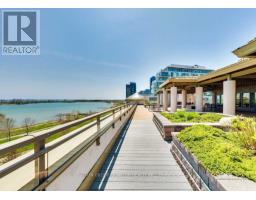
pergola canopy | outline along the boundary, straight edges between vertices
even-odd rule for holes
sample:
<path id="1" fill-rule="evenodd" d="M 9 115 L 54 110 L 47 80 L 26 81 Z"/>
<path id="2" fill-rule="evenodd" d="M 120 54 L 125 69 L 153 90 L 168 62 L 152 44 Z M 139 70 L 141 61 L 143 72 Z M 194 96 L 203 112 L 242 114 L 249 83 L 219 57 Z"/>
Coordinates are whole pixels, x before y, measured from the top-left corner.
<path id="1" fill-rule="evenodd" d="M 146 98 L 138 93 L 134 93 L 134 94 L 126 98 L 126 100 L 135 101 L 144 101 L 145 99 Z"/>

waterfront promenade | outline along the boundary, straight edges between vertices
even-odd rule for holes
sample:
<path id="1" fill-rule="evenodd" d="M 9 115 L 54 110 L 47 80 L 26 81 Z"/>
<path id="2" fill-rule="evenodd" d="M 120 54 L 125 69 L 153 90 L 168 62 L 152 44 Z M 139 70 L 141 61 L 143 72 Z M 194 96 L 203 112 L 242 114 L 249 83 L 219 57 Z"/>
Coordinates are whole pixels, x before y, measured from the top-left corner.
<path id="1" fill-rule="evenodd" d="M 150 112 L 142 106 L 138 106 L 132 119 L 127 125 L 125 129 L 121 134 L 110 153 L 101 170 L 93 184 L 90 190 L 193 190 L 174 158 L 170 152 L 170 144 L 164 141 L 152 120 L 152 113 Z"/>

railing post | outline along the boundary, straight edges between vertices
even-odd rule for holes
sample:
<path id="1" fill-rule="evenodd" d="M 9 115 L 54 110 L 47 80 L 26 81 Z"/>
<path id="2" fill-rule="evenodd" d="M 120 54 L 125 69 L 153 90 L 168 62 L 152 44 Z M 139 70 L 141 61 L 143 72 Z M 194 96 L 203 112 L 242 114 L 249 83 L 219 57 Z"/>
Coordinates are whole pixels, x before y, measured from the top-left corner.
<path id="1" fill-rule="evenodd" d="M 36 180 L 38 180 L 40 185 L 47 177 L 47 174 L 45 162 L 45 154 L 44 154 L 40 156 L 35 160 L 35 176 Z M 38 153 L 44 149 L 45 149 L 45 139 L 39 141 L 36 141 L 34 144 L 34 153 Z"/>
<path id="2" fill-rule="evenodd" d="M 125 117 L 126 115 L 126 104 L 123 108 L 123 113 Z"/>
<path id="3" fill-rule="evenodd" d="M 115 110 L 112 111 L 113 119 L 115 119 Z"/>
<path id="4" fill-rule="evenodd" d="M 113 118 L 113 122 L 112 127 L 115 128 L 115 108 L 112 112 Z"/>
<path id="5" fill-rule="evenodd" d="M 100 131 L 100 115 L 99 115 L 95 118 L 97 118 L 97 123 L 96 121 L 97 125 L 97 131 Z M 96 140 L 96 145 L 99 146 L 100 144 L 100 138 L 99 136 Z"/>
<path id="6" fill-rule="evenodd" d="M 97 116 L 97 131 L 101 130 L 100 129 L 100 116 L 101 115 Z"/>

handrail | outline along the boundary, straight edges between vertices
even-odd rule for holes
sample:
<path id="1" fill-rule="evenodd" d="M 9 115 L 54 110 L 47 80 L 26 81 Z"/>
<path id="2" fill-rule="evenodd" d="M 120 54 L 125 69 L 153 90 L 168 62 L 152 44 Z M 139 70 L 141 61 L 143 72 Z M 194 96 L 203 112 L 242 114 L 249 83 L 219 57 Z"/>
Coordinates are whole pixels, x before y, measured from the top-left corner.
<path id="1" fill-rule="evenodd" d="M 36 165 L 38 169 L 35 173 L 35 178 L 38 178 L 40 184 L 47 178 L 45 163 L 45 156 L 48 152 L 57 147 L 88 129 L 97 124 L 97 132 L 93 134 L 89 139 L 88 137 L 88 143 L 95 142 L 101 135 L 105 133 L 105 129 L 110 127 L 114 127 L 115 123 L 119 120 L 121 120 L 122 116 L 129 112 L 132 108 L 134 107 L 128 104 L 125 104 L 114 108 L 108 109 L 104 111 L 70 122 L 48 129 L 37 132 L 16 140 L 0 145 L 0 156 L 24 146 L 31 143 L 34 143 L 34 153 L 28 155 L 22 159 L 0 170 L 0 178 L 5 176 L 17 169 L 34 160 Z M 61 131 L 65 130 L 69 128 L 90 120 L 95 119 L 94 123 L 87 124 L 79 128 L 72 131 L 68 134 L 63 136 L 62 139 L 46 147 L 45 144 L 45 140 L 52 135 Z M 113 115 L 113 119 L 109 125 L 101 129 L 100 122 Z M 114 115 L 120 110 L 120 115 L 116 116 Z M 110 114 L 106 116 L 109 112 Z M 101 119 L 102 115 L 104 117 Z"/>
<path id="2" fill-rule="evenodd" d="M 105 110 L 105 111 L 90 115 L 80 119 L 65 123 L 65 124 L 58 125 L 51 128 L 36 132 L 10 142 L 6 143 L 0 145 L 0 156 L 11 151 L 26 145 L 33 142 L 45 139 L 52 135 L 56 133 L 67 129 L 82 123 L 101 116 L 112 111 L 115 111 L 128 105 L 126 104 L 117 107 Z"/>
<path id="3" fill-rule="evenodd" d="M 96 142 L 97 145 L 97 140 L 103 135 L 104 135 L 109 128 L 114 128 L 114 126 L 113 126 L 117 121 L 121 120 L 121 116 L 124 115 L 130 111 L 132 111 L 136 107 L 135 104 L 133 108 L 133 106 L 129 107 L 125 113 L 123 113 L 109 123 L 100 130 L 96 132 L 83 142 L 75 153 L 67 160 L 56 170 L 54 172 L 49 178 L 49 179 L 41 184 L 37 187 L 35 187 L 35 190 L 42 190 L 46 188 L 51 182 L 53 180 L 60 174 L 77 158 L 93 144 Z"/>

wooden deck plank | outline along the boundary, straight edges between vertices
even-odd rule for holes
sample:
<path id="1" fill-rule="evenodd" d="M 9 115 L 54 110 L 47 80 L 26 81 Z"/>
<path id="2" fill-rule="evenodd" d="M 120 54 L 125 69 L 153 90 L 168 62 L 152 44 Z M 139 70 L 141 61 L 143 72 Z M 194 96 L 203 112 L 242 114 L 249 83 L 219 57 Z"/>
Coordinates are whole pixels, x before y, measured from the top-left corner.
<path id="1" fill-rule="evenodd" d="M 171 172 L 175 171 L 175 174 L 177 171 L 177 175 L 183 174 L 177 167 L 176 165 L 160 165 L 156 166 L 138 165 L 114 165 L 111 171 L 117 170 L 121 170 L 132 171 L 149 171 L 151 170 L 153 174 L 153 171 L 159 171 L 159 175 L 161 171 L 164 172 Z M 108 169 L 105 167 L 101 168 L 104 169 Z"/>
<path id="2" fill-rule="evenodd" d="M 188 190 L 193 190 L 187 186 L 187 183 L 167 182 L 160 183 L 158 182 L 152 183 L 154 182 L 123 182 L 119 181 L 121 182 L 109 182 L 103 183 L 104 187 L 102 187 L 98 190 L 163 190 L 174 191 L 183 190 L 181 191 Z M 103 188 L 105 189 L 102 189 Z"/>
<path id="3" fill-rule="evenodd" d="M 123 132 L 111 151 L 109 155 L 91 188 L 91 190 L 192 190 L 191 186 L 178 165 L 176 161 L 170 152 L 170 144 L 164 141 L 154 124 L 152 120 L 152 114 L 142 106 L 138 106 L 131 122 L 125 132 Z"/>

